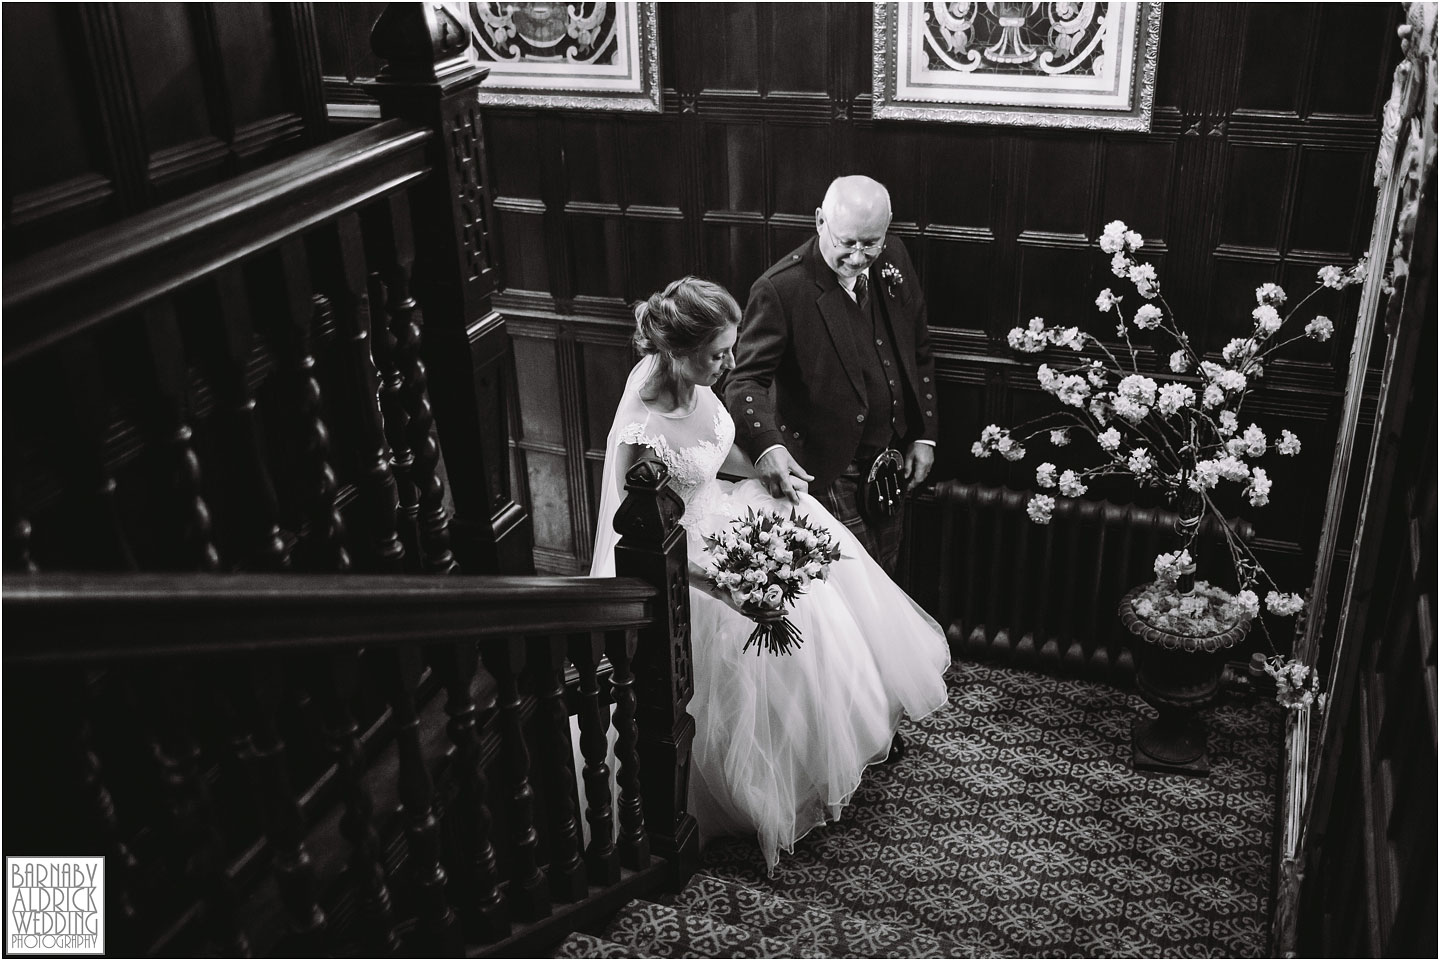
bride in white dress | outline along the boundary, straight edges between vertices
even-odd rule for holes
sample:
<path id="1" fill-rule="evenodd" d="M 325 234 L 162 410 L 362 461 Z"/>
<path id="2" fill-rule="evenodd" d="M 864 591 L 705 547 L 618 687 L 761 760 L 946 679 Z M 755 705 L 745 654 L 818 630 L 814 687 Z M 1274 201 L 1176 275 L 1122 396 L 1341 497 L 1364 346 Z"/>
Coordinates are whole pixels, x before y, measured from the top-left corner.
<path id="1" fill-rule="evenodd" d="M 688 709 L 696 721 L 688 804 L 704 840 L 721 835 L 756 835 L 769 868 L 809 830 L 839 817 L 869 764 L 885 759 L 903 713 L 917 719 L 937 709 L 947 700 L 943 676 L 950 659 L 944 632 L 876 564 L 853 535 L 808 493 L 799 493 L 798 504 L 769 495 L 758 480 L 722 481 L 717 473 L 753 477 L 753 467 L 734 444 L 734 424 L 712 387 L 732 365 L 740 311 L 734 299 L 718 285 L 687 276 L 637 307 L 636 343 L 646 355 L 631 371 L 608 438 L 592 576 L 614 575 L 614 515 L 622 499 L 625 471 L 647 452 L 664 462 L 683 501 L 690 569 L 694 694 Z M 844 553 L 824 581 L 813 581 L 788 614 L 805 642 L 788 656 L 741 651 L 755 624 L 704 577 L 703 534 L 725 526 L 749 507 L 789 514 L 792 509 L 833 532 Z"/>

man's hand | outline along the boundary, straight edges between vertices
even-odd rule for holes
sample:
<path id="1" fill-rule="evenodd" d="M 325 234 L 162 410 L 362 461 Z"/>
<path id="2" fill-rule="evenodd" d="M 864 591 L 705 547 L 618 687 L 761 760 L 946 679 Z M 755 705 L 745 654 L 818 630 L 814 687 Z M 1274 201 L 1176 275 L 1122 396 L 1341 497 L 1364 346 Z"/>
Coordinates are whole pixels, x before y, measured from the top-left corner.
<path id="1" fill-rule="evenodd" d="M 909 487 L 917 486 L 923 482 L 930 472 L 934 462 L 934 448 L 931 444 L 913 443 L 910 447 L 905 458 L 905 478 Z"/>
<path id="2" fill-rule="evenodd" d="M 765 453 L 755 465 L 759 478 L 772 497 L 787 499 L 797 504 L 801 493 L 808 491 L 808 482 L 814 480 L 813 476 L 805 472 L 784 447 L 777 447 Z"/>

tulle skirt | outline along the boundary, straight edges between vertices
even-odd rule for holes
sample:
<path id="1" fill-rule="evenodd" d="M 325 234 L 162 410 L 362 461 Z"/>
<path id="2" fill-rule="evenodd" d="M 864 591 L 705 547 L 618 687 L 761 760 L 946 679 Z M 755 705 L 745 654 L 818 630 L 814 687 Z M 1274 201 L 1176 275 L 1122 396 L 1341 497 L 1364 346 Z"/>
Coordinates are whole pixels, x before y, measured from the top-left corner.
<path id="1" fill-rule="evenodd" d="M 693 746 L 689 803 L 704 840 L 720 835 L 756 835 L 769 868 L 809 830 L 839 817 L 869 764 L 884 759 L 903 713 L 919 718 L 939 708 L 947 700 L 943 676 L 951 658 L 940 627 L 889 578 L 856 538 L 815 499 L 805 494 L 796 512 L 835 533 L 845 557 L 831 566 L 828 580 L 813 582 L 789 610 L 790 621 L 802 632 L 804 643 L 788 656 L 741 650 L 756 624 L 709 594 L 691 588 L 694 695 L 689 707 L 698 729 Z M 756 480 L 721 484 L 696 517 L 686 517 L 692 558 L 701 563 L 700 534 L 717 529 L 750 507 L 788 515 L 794 504 L 770 497 Z"/>

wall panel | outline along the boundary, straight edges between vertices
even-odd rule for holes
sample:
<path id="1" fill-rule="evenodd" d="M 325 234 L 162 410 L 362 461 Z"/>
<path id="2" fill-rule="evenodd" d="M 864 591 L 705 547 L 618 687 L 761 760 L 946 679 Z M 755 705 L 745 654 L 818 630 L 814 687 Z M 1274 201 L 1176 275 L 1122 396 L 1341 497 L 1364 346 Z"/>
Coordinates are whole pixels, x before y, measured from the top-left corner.
<path id="1" fill-rule="evenodd" d="M 628 367 L 629 303 L 691 271 L 723 283 L 742 301 L 762 270 L 813 234 L 813 212 L 833 176 L 862 170 L 890 183 L 896 225 L 921 275 L 936 336 L 942 427 L 936 477 L 1029 484 L 1026 470 L 977 463 L 967 450 L 977 431 L 1045 401 L 1034 386 L 1034 361 L 1007 350 L 1006 330 L 1038 314 L 1113 338 L 1113 319 L 1093 307 L 1097 290 L 1116 283 L 1094 243 L 1105 223 L 1119 217 L 1143 234 L 1168 299 L 1196 340 L 1212 351 L 1249 328 L 1255 286 L 1272 280 L 1303 290 L 1321 264 L 1356 258 L 1367 241 L 1373 195 L 1370 180 L 1382 105 L 1397 52 L 1398 6 L 1364 4 L 1170 4 L 1164 9 L 1155 120 L 1146 135 L 871 119 L 871 7 L 865 3 L 661 4 L 663 112 L 657 117 L 540 110 L 486 110 L 508 290 L 496 302 L 525 329 L 573 347 L 520 354 L 521 383 L 546 395 L 522 406 L 528 444 L 538 428 L 579 506 L 553 504 L 562 475 L 554 463 L 530 477 L 550 486 L 533 512 L 558 511 L 554 524 L 572 523 L 569 556 L 552 526 L 543 566 L 572 571 L 587 566 L 602 420 L 607 424 Z M 1255 415 L 1304 425 L 1307 454 L 1285 468 L 1297 479 L 1324 476 L 1357 300 L 1329 293 L 1316 301 L 1337 323 L 1333 342 L 1301 345 L 1271 372 L 1271 387 Z M 1271 506 L 1262 526 L 1267 551 L 1303 573 L 1306 531 L 1318 529 L 1321 505 L 1313 492 Z M 526 364 L 552 365 L 544 379 Z"/>

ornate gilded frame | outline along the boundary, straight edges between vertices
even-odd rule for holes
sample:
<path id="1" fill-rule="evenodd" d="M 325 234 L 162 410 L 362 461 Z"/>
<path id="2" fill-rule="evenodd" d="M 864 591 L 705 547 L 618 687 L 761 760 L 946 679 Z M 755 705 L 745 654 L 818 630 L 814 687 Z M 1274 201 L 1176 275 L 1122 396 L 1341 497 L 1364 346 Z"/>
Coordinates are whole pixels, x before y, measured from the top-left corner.
<path id="1" fill-rule="evenodd" d="M 472 53 L 491 73 L 479 90 L 478 99 L 481 104 L 509 107 L 531 107 L 615 111 L 661 112 L 661 99 L 656 2 L 638 0 L 611 0 L 601 3 L 545 4 L 568 19 L 569 45 L 587 29 L 587 14 L 611 11 L 616 50 L 610 62 L 586 62 L 584 57 L 562 56 L 528 59 L 516 44 L 515 7 L 529 7 L 525 4 L 471 2 L 465 5 L 465 19 L 469 27 Z M 508 43 L 515 57 L 507 58 L 496 48 Z"/>
<path id="2" fill-rule="evenodd" d="M 1081 35 L 1065 34 L 1057 4 L 958 4 L 941 2 L 874 3 L 872 67 L 873 116 L 877 119 L 916 120 L 1148 132 L 1153 111 L 1162 4 L 1158 2 L 1105 2 L 1064 5 L 1076 16 L 1090 16 L 1093 30 Z M 1026 47 L 1036 75 L 1022 74 L 1000 64 L 1022 62 L 1023 54 L 1008 58 L 1002 48 L 1008 37 L 1044 24 L 1053 27 L 1049 36 L 1060 38 L 1056 47 Z M 1066 72 L 1086 58 L 1093 64 L 1112 44 L 1119 54 L 1120 70 L 1107 79 L 1102 72 Z M 1089 45 L 1068 64 L 1055 62 L 1053 56 L 1072 41 Z M 1003 31 L 990 49 L 978 50 L 982 27 Z M 1002 9 L 1009 5 L 1018 8 L 1012 16 Z"/>

